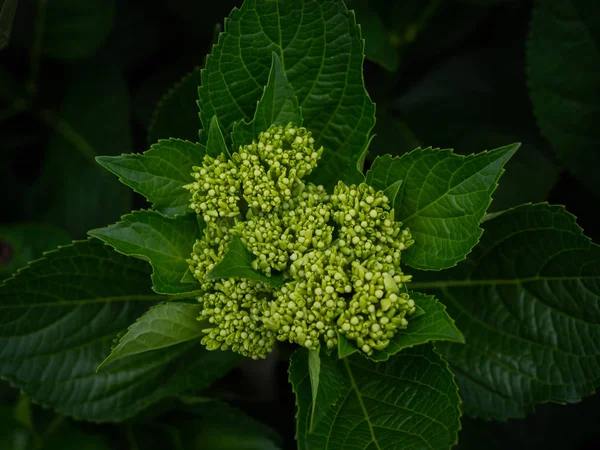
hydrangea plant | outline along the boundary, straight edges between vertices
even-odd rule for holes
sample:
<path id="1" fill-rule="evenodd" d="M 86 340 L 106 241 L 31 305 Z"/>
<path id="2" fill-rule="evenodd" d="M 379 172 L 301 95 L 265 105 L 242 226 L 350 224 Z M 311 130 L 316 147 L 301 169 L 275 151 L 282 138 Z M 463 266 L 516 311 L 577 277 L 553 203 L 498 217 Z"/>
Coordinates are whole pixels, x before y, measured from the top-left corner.
<path id="1" fill-rule="evenodd" d="M 206 387 L 245 358 L 266 359 L 277 345 L 293 345 L 288 376 L 297 399 L 297 447 L 317 449 L 449 448 L 457 442 L 461 413 L 491 419 L 520 418 L 540 402 L 576 402 L 600 384 L 597 269 L 600 253 L 562 207 L 531 203 L 493 214 L 487 213 L 505 164 L 520 146 L 515 144 L 467 156 L 435 148 L 419 148 L 399 156 L 382 155 L 365 167 L 375 121 L 375 107 L 363 85 L 364 42 L 353 14 L 341 0 L 247 0 L 229 18 L 198 79 L 199 130 L 197 143 L 166 135 L 145 153 L 98 158 L 98 162 L 151 203 L 150 209 L 131 212 L 115 224 L 88 232 L 92 239 L 58 249 L 2 285 L 8 322 L 17 321 L 34 305 L 44 305 L 39 324 L 3 347 L 2 375 L 39 402 L 74 417 L 97 421 L 125 420 L 157 401 Z M 53 339 L 60 316 L 77 316 L 78 326 L 59 342 Z M 45 364 L 53 368 L 51 379 L 38 379 L 34 368 Z"/>

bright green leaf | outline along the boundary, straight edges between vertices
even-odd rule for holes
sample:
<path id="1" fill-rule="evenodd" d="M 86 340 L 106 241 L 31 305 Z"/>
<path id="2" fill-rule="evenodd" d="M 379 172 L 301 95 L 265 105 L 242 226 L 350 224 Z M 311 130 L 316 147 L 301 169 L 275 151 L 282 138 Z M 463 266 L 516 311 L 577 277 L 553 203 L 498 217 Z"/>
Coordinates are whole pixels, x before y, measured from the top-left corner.
<path id="1" fill-rule="evenodd" d="M 192 247 L 201 234 L 194 214 L 172 218 L 166 217 L 155 211 L 136 211 L 123 217 L 122 221 L 104 228 L 89 230 L 89 234 L 114 247 L 117 251 L 126 255 L 133 256 L 149 261 L 153 268 L 152 278 L 154 291 L 161 294 L 175 294 L 189 292 L 193 288 L 188 284 L 181 283 L 182 278 L 190 266 L 186 261 L 192 253 Z"/>
<path id="2" fill-rule="evenodd" d="M 256 280 L 274 286 L 281 286 L 284 280 L 282 275 L 274 273 L 269 277 L 258 271 L 252 267 L 252 262 L 256 257 L 249 251 L 244 246 L 239 236 L 235 235 L 227 252 L 220 263 L 214 267 L 207 276 L 207 279 L 236 278 Z"/>
<path id="3" fill-rule="evenodd" d="M 316 405 L 316 401 L 318 392 L 320 373 L 320 364 L 319 349 L 315 350 L 308 350 L 308 367 L 311 384 L 312 400 L 312 405 Z M 313 425 L 314 421 L 314 415 L 315 409 L 311 407 L 311 417 L 310 419 L 309 430 L 312 430 Z"/>
<path id="4" fill-rule="evenodd" d="M 41 174 L 32 191 L 33 200 L 27 203 L 30 216 L 64 229 L 74 238 L 82 238 L 89 229 L 116 221 L 122 215 L 131 210 L 132 193 L 97 165 L 93 158 L 99 154 L 114 154 L 131 151 L 132 143 L 129 107 L 129 88 L 121 72 L 108 61 L 94 61 L 83 65 L 80 69 L 73 68 L 67 72 L 68 88 L 58 113 L 44 111 L 43 117 L 54 131 L 46 151 Z"/>
<path id="5" fill-rule="evenodd" d="M 348 341 L 344 335 L 338 332 L 337 334 L 338 344 L 338 357 L 343 358 L 347 357 L 359 351 L 354 342 Z"/>
<path id="6" fill-rule="evenodd" d="M 206 68 L 201 72 L 202 83 L 199 92 L 202 121 L 205 127 L 215 114 L 226 131 L 230 133 L 234 123 L 243 120 L 250 122 L 268 81 L 273 51 L 279 55 L 282 66 L 302 108 L 305 127 L 311 131 L 316 140 L 316 147 L 324 146 L 325 150 L 317 170 L 311 174 L 311 181 L 331 187 L 347 173 L 355 175 L 357 162 L 368 142 L 370 131 L 374 124 L 374 105 L 364 88 L 362 69 L 364 44 L 352 13 L 348 12 L 342 0 L 296 0 L 285 2 L 278 0 L 246 0 L 240 9 L 233 10 L 216 45 L 206 61 Z"/>
<path id="7" fill-rule="evenodd" d="M 413 348 L 406 349 L 386 362 L 374 363 L 358 355 L 339 360 L 336 355 L 321 357 L 321 378 L 317 405 L 322 413 L 315 420 L 313 431 L 308 433 L 307 422 L 311 404 L 310 383 L 305 349 L 298 350 L 291 358 L 290 377 L 296 395 L 298 410 L 297 434 L 300 450 L 309 448 L 333 450 L 401 449 L 418 448 L 449 449 L 457 440 L 460 415 L 458 390 L 447 364 L 434 350 L 430 343 Z M 321 397 L 321 393 L 330 395 Z"/>
<path id="8" fill-rule="evenodd" d="M 94 371 L 110 351 L 113 340 L 151 306 L 164 298 L 153 293 L 150 288 L 148 267 L 145 262 L 119 255 L 97 240 L 79 242 L 48 254 L 0 286 L 0 375 L 19 388 L 35 402 L 84 420 L 102 421 L 123 420 L 162 399 L 180 394 L 190 389 L 201 390 L 226 373 L 240 358 L 230 352 L 208 352 L 196 341 L 133 356 L 114 363 L 98 374 Z"/>
<path id="9" fill-rule="evenodd" d="M 103 156 L 96 158 L 97 162 L 120 178 L 121 182 L 143 195 L 153 204 L 153 208 L 162 213 L 169 216 L 185 213 L 189 211 L 189 201 L 190 195 L 188 190 L 183 189 L 183 185 L 190 183 L 193 179 L 191 175 L 193 166 L 201 163 L 205 153 L 205 147 L 200 144 L 178 139 L 166 139 L 152 145 L 150 150 L 142 154 L 125 154 L 113 157 Z"/>
<path id="10" fill-rule="evenodd" d="M 434 297 L 415 292 L 411 292 L 411 297 L 419 307 L 423 309 L 423 314 L 409 318 L 409 324 L 407 329 L 398 331 L 391 340 L 390 344 L 383 350 L 374 352 L 369 358 L 375 361 L 386 361 L 393 355 L 404 349 L 432 341 L 448 341 L 460 343 L 464 343 L 464 338 L 460 331 L 455 326 L 454 322 L 447 312 L 445 306 L 438 302 Z"/>
<path id="11" fill-rule="evenodd" d="M 229 155 L 225 140 L 221 131 L 217 116 L 213 116 L 210 123 L 207 140 L 206 149 L 206 153 L 211 157 L 215 158 L 222 154 Z"/>
<path id="12" fill-rule="evenodd" d="M 465 413 L 478 417 L 500 419 L 522 417 L 538 403 L 550 401 L 564 403 L 578 402 L 583 395 L 590 395 L 600 383 L 600 315 L 598 307 L 600 300 L 600 248 L 585 237 L 572 216 L 561 207 L 540 204 L 520 206 L 484 222 L 485 233 L 480 243 L 463 263 L 451 270 L 436 275 L 434 280 L 413 283 L 413 288 L 434 292 L 447 305 L 448 310 L 465 336 L 466 344 L 439 343 L 438 347 L 449 362 L 459 384 Z"/>
<path id="13" fill-rule="evenodd" d="M 200 81 L 200 69 L 196 68 L 177 83 L 165 94 L 156 107 L 155 111 L 148 130 L 148 140 L 150 144 L 160 139 L 177 138 L 194 142 L 198 141 L 199 130 L 201 127 L 198 107 L 196 103 L 198 88 Z"/>
<path id="14" fill-rule="evenodd" d="M 41 257 L 44 251 L 51 250 L 60 245 L 71 243 L 71 240 L 67 233 L 55 227 L 46 225 L 30 224 L 20 224 L 0 227 L 0 279 L 4 278 L 14 273 L 28 262 Z"/>
<path id="15" fill-rule="evenodd" d="M 203 325 L 197 320 L 200 314 L 201 306 L 192 304 L 171 302 L 158 305 L 152 308 L 129 327 L 127 333 L 123 336 L 107 358 L 100 364 L 97 370 L 121 358 L 145 352 L 152 351 L 196 339 L 201 340 Z"/>
<path id="16" fill-rule="evenodd" d="M 395 218 L 409 228 L 416 243 L 403 254 L 403 262 L 415 268 L 427 270 L 438 270 L 454 266 L 465 257 L 477 243 L 482 233 L 479 223 L 489 206 L 492 194 L 503 171 L 503 166 L 518 148 L 518 143 L 508 146 L 466 157 L 454 154 L 449 150 L 430 149 L 417 149 L 398 158 L 388 156 L 378 157 L 367 174 L 367 183 L 381 191 L 399 180 L 404 180 L 394 203 Z"/>
<path id="17" fill-rule="evenodd" d="M 548 139 L 562 162 L 596 194 L 600 196 L 600 184 L 596 170 L 600 164 L 600 152 L 597 144 L 600 139 L 600 132 L 597 125 L 600 120 L 600 33 L 600 11 L 597 0 L 556 0 L 552 1 L 535 1 L 527 50 L 527 64 L 528 82 L 533 109 L 543 135 Z"/>
<path id="18" fill-rule="evenodd" d="M 290 122 L 297 126 L 302 126 L 302 113 L 299 105 L 298 100 L 281 64 L 281 60 L 277 54 L 273 52 L 271 70 L 269 74 L 268 82 L 264 90 L 262 97 L 258 103 L 254 118 L 249 124 L 243 121 L 238 122 L 233 125 L 232 139 L 234 144 L 233 148 L 236 149 L 241 145 L 248 144 L 257 138 L 260 132 L 267 130 L 272 124 L 285 126 Z"/>

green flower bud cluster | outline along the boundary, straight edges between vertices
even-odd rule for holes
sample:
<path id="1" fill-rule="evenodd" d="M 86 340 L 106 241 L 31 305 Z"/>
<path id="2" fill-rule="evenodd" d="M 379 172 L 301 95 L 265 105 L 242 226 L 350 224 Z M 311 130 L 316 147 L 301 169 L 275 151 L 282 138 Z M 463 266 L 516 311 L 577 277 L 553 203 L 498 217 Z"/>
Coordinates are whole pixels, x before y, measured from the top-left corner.
<path id="1" fill-rule="evenodd" d="M 322 151 L 314 149 L 314 139 L 306 129 L 290 126 L 272 126 L 251 144 L 243 146 L 228 161 L 223 154 L 217 158 L 205 157 L 202 166 L 193 168 L 194 182 L 186 186 L 192 193 L 190 207 L 205 218 L 207 225 L 203 238 L 197 241 L 188 262 L 193 276 L 199 280 L 205 293 L 199 300 L 204 304 L 201 318 L 210 324 L 202 341 L 208 349 L 232 350 L 253 358 L 265 357 L 277 340 L 299 344 L 315 350 L 323 343 L 329 348 L 336 346 L 340 333 L 353 342 L 366 354 L 385 348 L 398 330 L 407 327 L 407 318 L 416 308 L 403 286 L 411 279 L 400 271 L 401 252 L 413 243 L 410 232 L 394 219 L 394 213 L 385 194 L 365 184 L 348 186 L 340 182 L 330 196 L 324 188 L 301 180 L 315 168 Z M 233 236 L 238 236 L 248 251 L 253 254 L 252 268 L 267 276 L 282 275 L 285 283 L 277 287 L 251 280 L 233 279 L 207 280 L 206 275 L 223 259 Z"/>
<path id="2" fill-rule="evenodd" d="M 213 292 L 202 296 L 203 309 L 199 319 L 207 321 L 211 326 L 204 330 L 205 335 L 201 342 L 209 350 L 231 350 L 246 356 L 255 358 L 259 357 L 264 358 L 272 349 L 275 343 L 275 333 L 266 326 L 262 318 L 263 312 L 268 306 L 269 287 L 259 282 L 250 280 L 223 279 L 215 283 Z"/>

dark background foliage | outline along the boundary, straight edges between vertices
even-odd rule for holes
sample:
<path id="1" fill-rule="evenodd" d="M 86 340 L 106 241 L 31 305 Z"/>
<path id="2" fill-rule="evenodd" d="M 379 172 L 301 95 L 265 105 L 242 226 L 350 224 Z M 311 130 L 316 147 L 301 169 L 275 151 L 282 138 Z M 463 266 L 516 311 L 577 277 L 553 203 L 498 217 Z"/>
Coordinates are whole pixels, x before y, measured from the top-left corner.
<path id="1" fill-rule="evenodd" d="M 228 13 L 240 1 L 117 0 L 19 0 L 9 43 L 0 53 L 0 280 L 56 245 L 85 237 L 86 230 L 115 222 L 123 213 L 148 206 L 143 198 L 134 195 L 94 162 L 94 156 L 146 151 L 155 139 L 174 136 L 194 140 L 199 123 L 195 101 L 198 72 Z M 367 164 L 379 154 L 399 155 L 418 146 L 453 148 L 463 155 L 522 141 L 522 148 L 508 165 L 491 209 L 498 211 L 525 202 L 547 201 L 566 205 L 589 236 L 598 241 L 600 233 L 594 225 L 596 200 L 589 182 L 581 181 L 558 160 L 549 142 L 541 135 L 533 113 L 526 80 L 525 50 L 533 6 L 531 1 L 437 0 L 376 1 L 352 0 L 348 6 L 355 8 L 366 39 L 365 83 L 377 107 L 376 135 Z M 164 403 L 133 421 L 118 425 L 99 425 L 70 421 L 29 403 L 9 386 L 0 386 L 0 447 L 33 448 L 40 442 L 51 449 L 59 429 L 82 450 L 108 444 L 113 448 L 218 448 L 220 436 L 237 432 L 241 437 L 238 448 L 266 448 L 263 441 L 249 442 L 238 422 L 217 421 L 219 406 L 212 406 L 213 415 L 197 404 Z M 459 449 L 543 448 L 553 444 L 566 449 L 596 448 L 599 439 L 596 396 L 574 406 L 542 405 L 527 420 L 492 423 L 464 418 Z M 287 378 L 287 347 L 272 362 L 243 364 L 206 394 L 230 402 L 270 426 L 282 436 L 282 448 L 294 448 L 294 402 Z M 4 0 L 0 28 L 0 40 L 8 34 L 7 15 L 14 1 Z M 180 81 L 190 96 L 172 98 L 166 94 Z"/>

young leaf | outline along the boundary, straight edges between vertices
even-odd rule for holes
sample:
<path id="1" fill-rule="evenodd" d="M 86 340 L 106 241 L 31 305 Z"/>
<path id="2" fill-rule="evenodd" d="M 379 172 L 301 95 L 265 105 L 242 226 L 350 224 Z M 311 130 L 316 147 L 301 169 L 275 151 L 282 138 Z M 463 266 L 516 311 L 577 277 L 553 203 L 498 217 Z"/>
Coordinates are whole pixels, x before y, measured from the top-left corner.
<path id="1" fill-rule="evenodd" d="M 600 135 L 597 125 L 600 119 L 600 54 L 598 50 L 600 43 L 600 15 L 597 0 L 558 0 L 549 2 L 539 0 L 534 2 L 534 6 L 527 48 L 527 70 L 529 90 L 534 112 L 543 135 L 549 140 L 561 161 L 596 194 L 600 196 L 600 184 L 597 173 L 600 157 L 597 145 Z"/>
<path id="2" fill-rule="evenodd" d="M 563 403 L 579 401 L 583 395 L 591 395 L 600 383 L 600 313 L 597 306 L 600 301 L 599 277 L 600 247 L 590 242 L 577 225 L 574 218 L 561 207 L 540 204 L 520 206 L 484 222 L 485 233 L 480 243 L 464 263 L 451 270 L 437 274 L 435 281 L 414 282 L 413 288 L 435 292 L 447 306 L 450 313 L 465 336 L 466 344 L 439 343 L 438 347 L 449 362 L 459 384 L 465 412 L 474 416 L 501 420 L 523 416 L 539 403 L 551 401 Z"/>
<path id="3" fill-rule="evenodd" d="M 312 400 L 312 405 L 316 405 L 316 402 L 319 384 L 320 374 L 320 364 L 319 350 L 308 350 L 308 368 L 310 379 L 311 384 Z M 311 408 L 311 414 L 309 427 L 309 431 L 311 431 L 314 423 L 314 408 Z"/>
<path id="4" fill-rule="evenodd" d="M 212 269 L 212 271 L 207 275 L 207 279 L 235 278 L 249 279 L 263 282 L 272 286 L 281 286 L 284 280 L 282 275 L 274 273 L 269 277 L 256 270 L 252 266 L 252 261 L 256 258 L 253 254 L 245 248 L 240 238 L 236 234 L 233 238 L 229 249 L 220 263 Z"/>
<path id="5" fill-rule="evenodd" d="M 114 247 L 117 251 L 126 255 L 139 257 L 150 262 L 153 268 L 152 278 L 154 291 L 161 294 L 173 294 L 191 292 L 190 284 L 181 283 L 181 279 L 190 266 L 186 261 L 190 257 L 194 243 L 201 235 L 196 218 L 194 214 L 172 218 L 166 217 L 155 211 L 136 211 L 122 217 L 122 221 L 104 228 L 95 229 L 87 232 L 92 236 L 97 238 Z"/>
<path id="6" fill-rule="evenodd" d="M 71 242 L 69 235 L 58 228 L 46 225 L 30 224 L 18 224 L 20 225 L 4 226 L 0 227 L 0 280 L 14 273 L 28 262 L 41 257 L 43 252 Z"/>
<path id="7" fill-rule="evenodd" d="M 463 335 L 456 327 L 453 320 L 446 311 L 446 307 L 437 301 L 434 297 L 415 292 L 411 292 L 411 297 L 419 307 L 423 309 L 423 314 L 418 315 L 414 314 L 409 320 L 408 329 L 399 331 L 395 334 L 390 343 L 384 350 L 374 352 L 369 358 L 375 361 L 386 361 L 393 355 L 406 348 L 411 347 L 433 341 L 448 341 L 460 343 L 465 343 Z"/>
<path id="8" fill-rule="evenodd" d="M 172 303 L 163 303 L 152 308 L 129 327 L 127 333 L 123 336 L 107 358 L 98 366 L 97 371 L 108 364 L 124 357 L 146 352 L 156 350 L 192 340 L 201 338 L 203 326 L 198 320 L 201 308 L 199 304 Z"/>
<path id="9" fill-rule="evenodd" d="M 119 177 L 120 181 L 145 197 L 153 204 L 153 208 L 167 216 L 183 214 L 189 211 L 189 191 L 181 187 L 193 181 L 191 174 L 193 166 L 201 163 L 205 153 L 205 147 L 200 144 L 178 139 L 166 139 L 151 146 L 150 150 L 142 154 L 124 154 L 115 157 L 105 156 L 97 157 L 96 161 L 105 168 Z"/>
<path id="10" fill-rule="evenodd" d="M 337 334 L 338 344 L 338 357 L 341 359 L 349 356 L 353 354 L 358 351 L 358 349 L 354 342 L 348 341 L 344 335 L 338 332 Z"/>
<path id="11" fill-rule="evenodd" d="M 417 149 L 398 158 L 393 158 L 388 155 L 376 159 L 366 177 L 367 183 L 381 191 L 399 180 L 404 180 L 394 203 L 395 217 L 409 228 L 416 243 L 403 254 L 404 262 L 414 268 L 426 270 L 438 270 L 454 266 L 465 257 L 477 243 L 482 233 L 479 223 L 491 202 L 491 196 L 503 171 L 503 166 L 518 148 L 518 143 L 467 157 L 453 154 L 450 150 L 430 149 Z"/>
<path id="12" fill-rule="evenodd" d="M 406 349 L 387 362 L 375 363 L 357 355 L 340 360 L 334 355 L 329 357 L 321 355 L 321 379 L 317 401 L 317 411 L 322 411 L 315 419 L 313 431 L 309 432 L 307 427 L 311 402 L 309 377 L 305 349 L 298 350 L 291 358 L 290 377 L 297 401 L 297 432 L 299 448 L 327 449 L 332 450 L 353 448 L 362 449 L 450 448 L 457 441 L 460 415 L 458 390 L 447 364 L 434 350 L 430 343 L 413 348 Z M 332 392 L 336 394 L 332 397 L 325 397 Z"/>
<path id="13" fill-rule="evenodd" d="M 120 255 L 97 240 L 78 242 L 48 254 L 0 285 L 0 374 L 38 403 L 83 420 L 102 421 L 124 420 L 159 400 L 180 394 L 190 389 L 200 390 L 227 372 L 239 359 L 234 353 L 208 352 L 198 342 L 188 342 L 167 348 L 132 356 L 116 362 L 97 374 L 95 370 L 110 351 L 113 339 L 151 306 L 164 298 L 153 293 L 150 288 L 148 267 L 145 262 Z"/>
<path id="14" fill-rule="evenodd" d="M 241 145 L 247 144 L 258 137 L 259 133 L 269 128 L 273 124 L 286 126 L 290 122 L 297 126 L 302 126 L 302 113 L 299 105 L 298 100 L 281 64 L 281 60 L 277 54 L 273 51 L 271 70 L 269 74 L 268 82 L 264 90 L 262 97 L 258 103 L 253 119 L 249 124 L 243 121 L 237 122 L 233 125 L 232 139 L 234 144 L 233 148 L 236 149 Z"/>
<path id="15" fill-rule="evenodd" d="M 202 84 L 199 90 L 201 116 L 205 129 L 214 114 L 229 134 L 235 122 L 252 120 L 257 102 L 263 94 L 263 87 L 267 84 L 273 51 L 279 55 L 282 66 L 302 108 L 305 127 L 313 132 L 316 147 L 324 146 L 325 150 L 317 170 L 311 174 L 311 181 L 331 187 L 348 173 L 356 175 L 356 163 L 368 143 L 370 131 L 374 124 L 374 106 L 364 87 L 362 69 L 364 44 L 353 14 L 348 11 L 342 0 L 317 0 L 267 1 L 247 0 L 239 9 L 234 9 L 225 24 L 225 32 L 221 34 L 201 73 Z"/>
<path id="16" fill-rule="evenodd" d="M 168 91 L 158 103 L 154 112 L 148 131 L 148 142 L 153 143 L 162 139 L 177 138 L 194 142 L 198 141 L 199 133 L 201 126 L 198 107 L 196 103 L 197 93 L 200 82 L 200 69 L 196 68 L 185 76 Z"/>
<path id="17" fill-rule="evenodd" d="M 210 123 L 207 140 L 206 149 L 206 153 L 210 156 L 214 158 L 218 157 L 221 154 L 230 155 L 226 145 L 225 140 L 221 131 L 217 116 L 213 116 Z"/>

